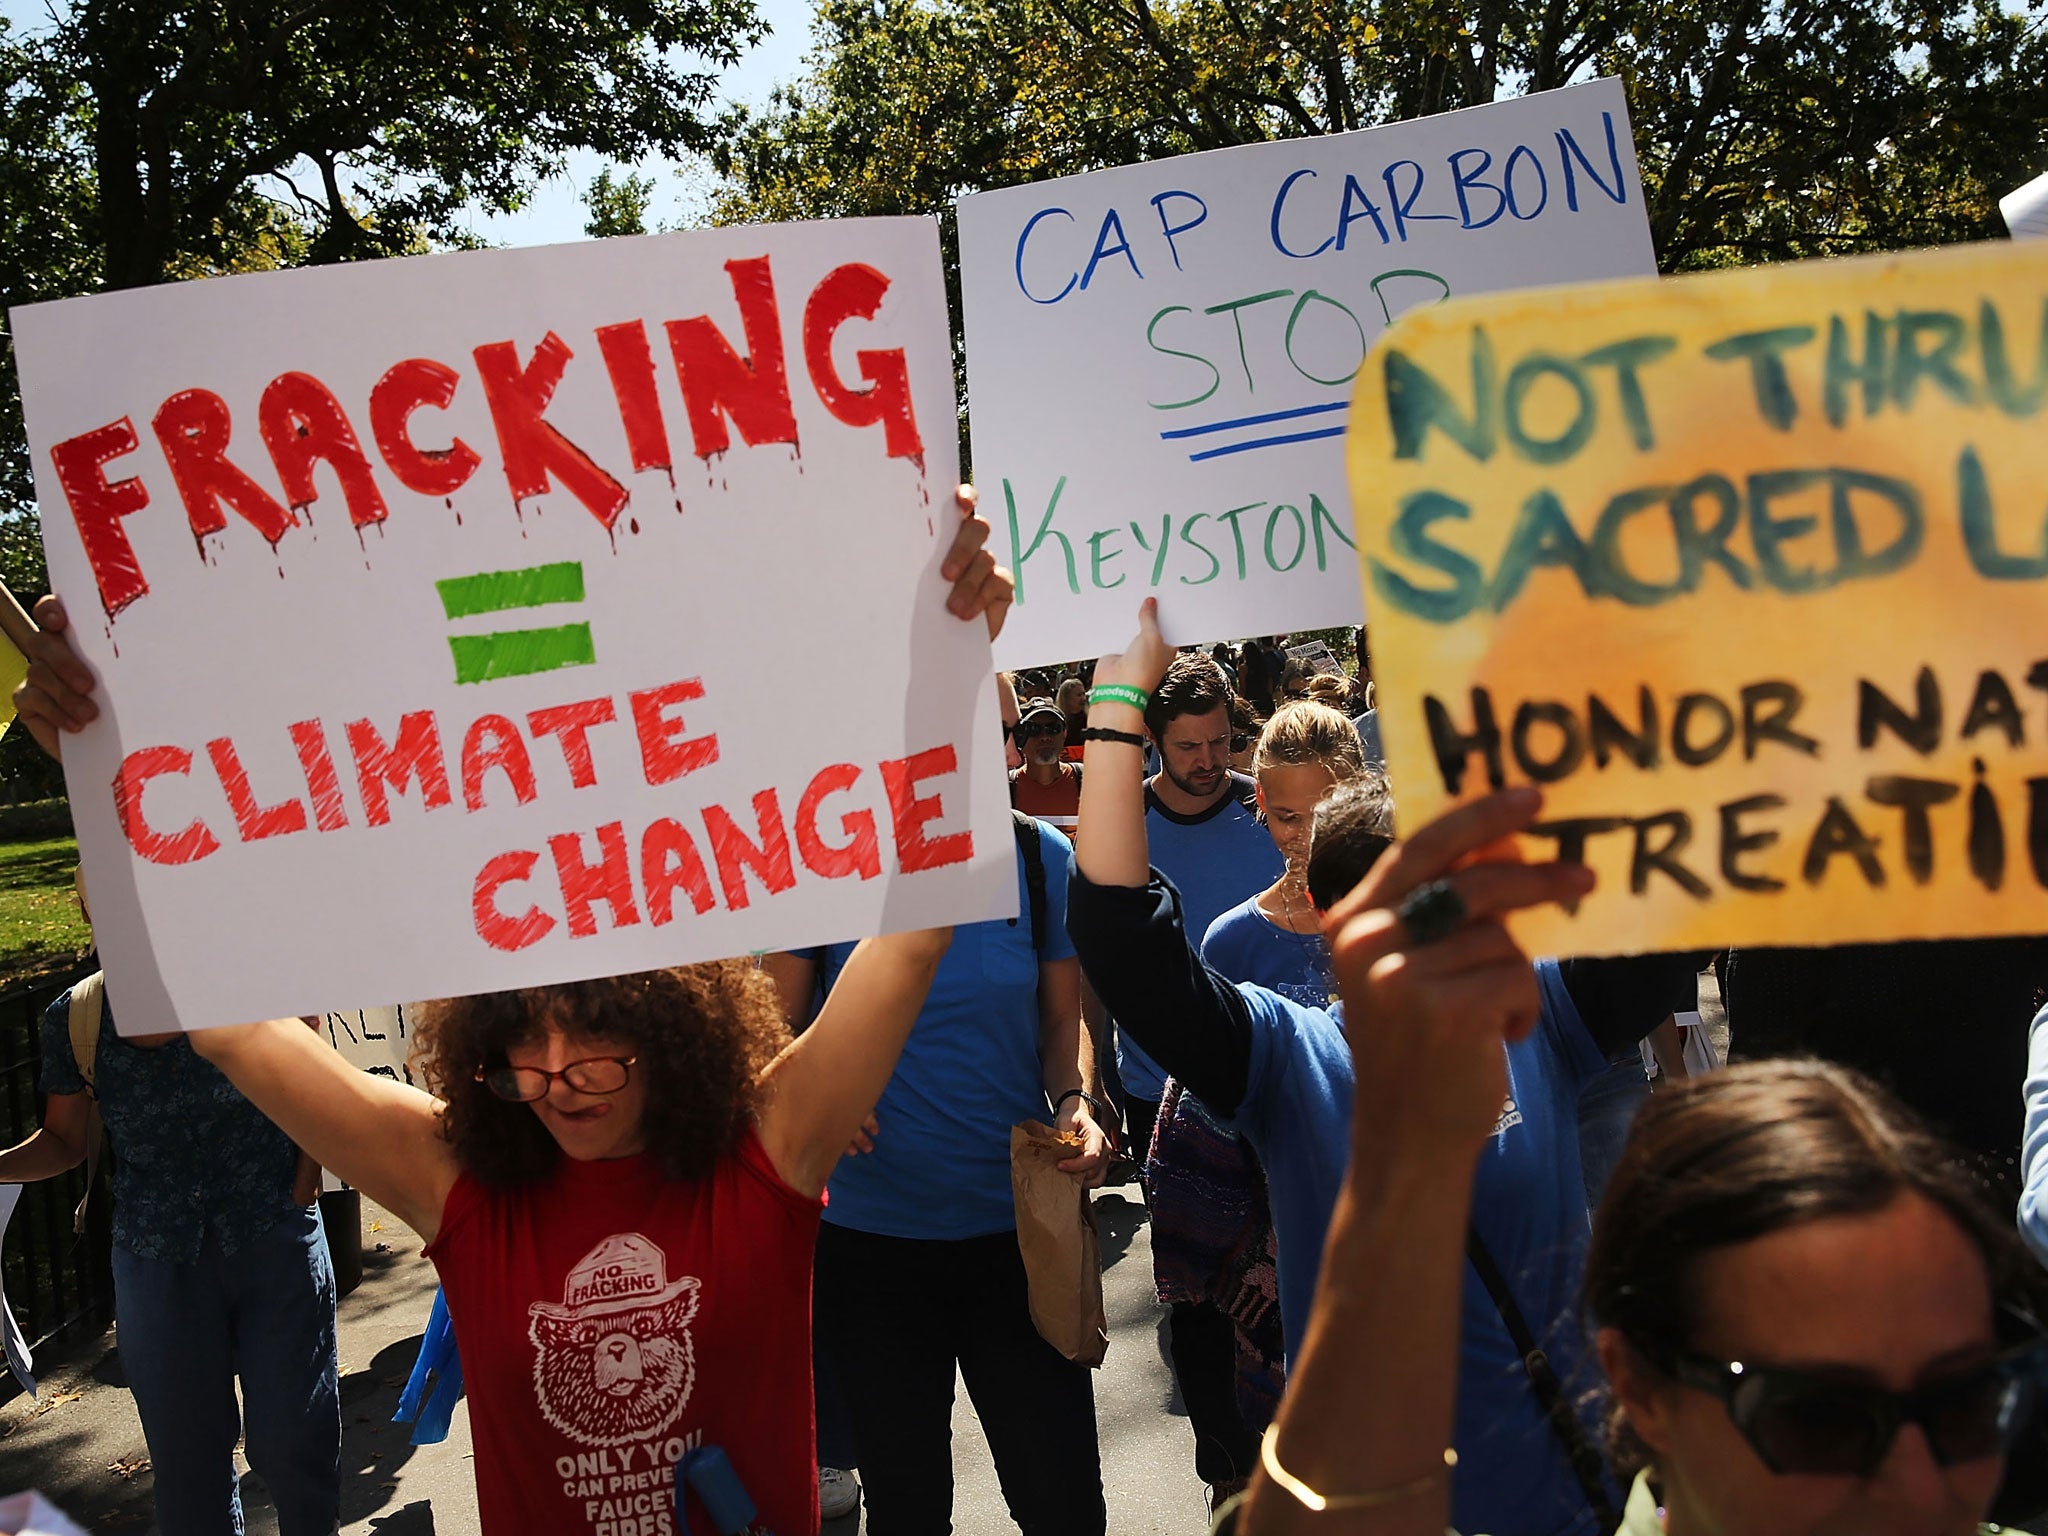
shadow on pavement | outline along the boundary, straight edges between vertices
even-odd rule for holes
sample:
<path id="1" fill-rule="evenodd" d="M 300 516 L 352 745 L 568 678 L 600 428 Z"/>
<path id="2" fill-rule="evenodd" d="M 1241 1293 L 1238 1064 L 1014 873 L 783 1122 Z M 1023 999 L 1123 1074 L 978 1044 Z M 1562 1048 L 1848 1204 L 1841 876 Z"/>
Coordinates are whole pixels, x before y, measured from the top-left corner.
<path id="1" fill-rule="evenodd" d="M 433 1536 L 435 1528 L 431 1501 L 421 1499 L 408 1504 L 388 1514 L 377 1516 L 370 1520 L 370 1529 L 384 1536 Z"/>
<path id="2" fill-rule="evenodd" d="M 1093 1207 L 1098 1233 L 1102 1266 L 1105 1271 L 1117 1264 L 1128 1252 L 1139 1230 L 1149 1218 L 1143 1203 L 1119 1190 L 1100 1190 L 1094 1196 Z"/>
<path id="3" fill-rule="evenodd" d="M 397 1489 L 395 1474 L 414 1456 L 410 1425 L 391 1422 L 399 1397 L 419 1350 L 420 1334 L 387 1345 L 365 1367 L 348 1371 L 341 1379 L 342 1447 L 341 1523 L 346 1526 L 381 1512 Z M 431 1509 L 423 1500 L 390 1513 L 372 1524 L 373 1529 L 413 1536 L 433 1530 Z"/>
<path id="4" fill-rule="evenodd" d="M 23 1396 L 8 1403 L 0 1442 L 0 1492 L 35 1487 L 88 1531 L 116 1533 L 143 1532 L 153 1521 L 153 1474 L 110 1331 L 39 1362 L 39 1395 L 32 1401 Z"/>

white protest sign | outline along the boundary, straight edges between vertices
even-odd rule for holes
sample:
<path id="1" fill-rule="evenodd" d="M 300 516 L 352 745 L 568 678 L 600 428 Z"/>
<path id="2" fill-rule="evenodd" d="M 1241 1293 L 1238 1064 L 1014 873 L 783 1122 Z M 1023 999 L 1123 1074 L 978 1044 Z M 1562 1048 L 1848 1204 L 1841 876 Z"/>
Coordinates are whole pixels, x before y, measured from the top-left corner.
<path id="1" fill-rule="evenodd" d="M 876 220 L 704 231 L 549 248 L 457 254 L 180 284 L 15 310 L 13 318 L 50 571 L 101 686 L 102 719 L 66 745 L 65 766 L 118 1019 L 141 1032 L 533 985 L 1014 912 L 1014 871 L 986 631 L 948 615 L 939 566 L 956 526 L 954 396 L 935 224 Z"/>
<path id="2" fill-rule="evenodd" d="M 1287 647 L 1286 656 L 1300 663 L 1304 677 L 1311 678 L 1320 675 L 1344 676 L 1342 665 L 1324 642 L 1314 641 L 1305 644 Z"/>
<path id="3" fill-rule="evenodd" d="M 4 1290 L 0 1290 L 0 1356 L 19 1385 L 33 1398 L 38 1394 L 31 1347 L 5 1298 Z M 2 1240 L 18 1205 L 23 1185 L 15 1184 L 0 1184 L 0 1240 Z"/>
<path id="4" fill-rule="evenodd" d="M 326 1013 L 322 1021 L 331 1044 L 351 1065 L 363 1071 L 417 1086 L 410 1064 L 411 1010 L 418 1005 L 400 1004 Z"/>
<path id="5" fill-rule="evenodd" d="M 1396 315 L 1453 295 L 1656 272 L 1622 87 L 1610 79 L 1449 114 L 1338 135 L 1230 148 L 969 196 L 958 205 L 974 466 L 1001 559 L 1017 574 L 1018 601 L 995 653 L 1006 668 L 1099 654 L 1129 640 L 1139 599 L 1158 595 L 1163 628 L 1178 643 L 1354 624 L 1363 618 L 1341 444 L 1352 381 L 1368 349 Z"/>
<path id="6" fill-rule="evenodd" d="M 2048 239 L 2048 172 L 2000 198 L 2000 209 L 2013 239 Z"/>

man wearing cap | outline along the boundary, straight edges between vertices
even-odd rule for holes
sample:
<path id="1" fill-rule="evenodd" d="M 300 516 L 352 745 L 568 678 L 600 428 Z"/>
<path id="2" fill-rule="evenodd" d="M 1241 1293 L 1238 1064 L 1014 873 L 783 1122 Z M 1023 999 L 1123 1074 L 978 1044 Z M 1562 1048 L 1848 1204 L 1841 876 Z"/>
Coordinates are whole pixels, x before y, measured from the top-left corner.
<path id="1" fill-rule="evenodd" d="M 1014 809 L 1047 822 L 1070 837 L 1076 827 L 1082 778 L 1082 766 L 1065 758 L 1067 716 L 1051 699 L 1037 698 L 1025 702 L 1014 734 L 1025 763 L 1010 773 L 1011 799 Z"/>

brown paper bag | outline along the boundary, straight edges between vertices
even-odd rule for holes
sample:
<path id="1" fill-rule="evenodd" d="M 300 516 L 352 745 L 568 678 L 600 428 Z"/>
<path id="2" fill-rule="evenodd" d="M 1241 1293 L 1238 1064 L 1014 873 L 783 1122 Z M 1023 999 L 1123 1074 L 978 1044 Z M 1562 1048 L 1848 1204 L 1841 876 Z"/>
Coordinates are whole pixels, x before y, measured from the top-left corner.
<path id="1" fill-rule="evenodd" d="M 1029 1121 L 1013 1125 L 1011 1141 L 1012 1183 L 1019 1244 L 1027 1274 L 1030 1314 L 1039 1334 L 1068 1358 L 1091 1367 L 1100 1367 L 1106 1354 L 1107 1339 L 1098 1236 L 1088 1192 L 1059 1170 L 1058 1163 L 1077 1154 L 1078 1146 L 1044 1124 Z"/>

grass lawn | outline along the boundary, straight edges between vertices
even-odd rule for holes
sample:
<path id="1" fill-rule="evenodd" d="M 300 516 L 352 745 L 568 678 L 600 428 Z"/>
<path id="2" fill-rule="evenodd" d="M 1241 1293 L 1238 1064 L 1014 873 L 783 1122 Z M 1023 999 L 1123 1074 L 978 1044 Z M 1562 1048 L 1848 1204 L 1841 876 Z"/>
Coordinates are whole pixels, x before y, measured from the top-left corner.
<path id="1" fill-rule="evenodd" d="M 75 838 L 54 838 L 0 844 L 0 986 L 69 961 L 90 947 L 92 936 L 79 911 L 73 892 L 72 875 L 78 859 Z"/>

